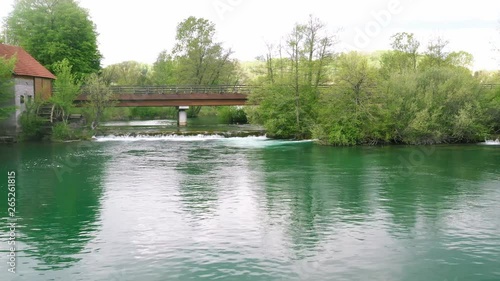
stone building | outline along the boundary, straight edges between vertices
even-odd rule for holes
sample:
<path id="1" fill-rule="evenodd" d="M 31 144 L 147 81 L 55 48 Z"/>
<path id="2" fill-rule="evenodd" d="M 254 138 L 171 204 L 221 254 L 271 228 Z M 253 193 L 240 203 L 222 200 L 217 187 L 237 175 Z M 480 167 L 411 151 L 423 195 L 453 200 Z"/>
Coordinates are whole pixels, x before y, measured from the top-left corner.
<path id="1" fill-rule="evenodd" d="M 22 113 L 26 108 L 26 103 L 38 96 L 43 99 L 48 99 L 52 94 L 53 81 L 57 78 L 52 73 L 43 66 L 21 47 L 0 44 L 0 57 L 9 59 L 16 56 L 16 63 L 12 77 L 14 80 L 14 91 L 15 95 L 8 104 L 16 106 L 16 111 L 12 114 L 10 118 L 0 121 L 0 135 L 13 136 L 17 135 L 20 131 L 20 117 Z"/>

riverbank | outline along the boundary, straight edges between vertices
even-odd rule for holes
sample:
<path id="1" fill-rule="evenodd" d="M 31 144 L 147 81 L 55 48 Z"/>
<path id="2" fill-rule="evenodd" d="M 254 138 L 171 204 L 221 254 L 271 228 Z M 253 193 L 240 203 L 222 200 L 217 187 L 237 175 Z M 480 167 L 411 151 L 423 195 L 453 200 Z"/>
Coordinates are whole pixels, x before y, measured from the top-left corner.
<path id="1" fill-rule="evenodd" d="M 252 137 L 265 136 L 270 139 L 283 140 L 291 140 L 277 137 L 267 131 L 262 126 L 247 124 L 228 124 L 220 123 L 216 116 L 206 116 L 202 118 L 190 118 L 187 127 L 178 127 L 175 119 L 141 120 L 111 121 L 101 123 L 97 129 L 91 130 L 82 125 L 78 126 L 73 125 L 59 126 L 60 124 L 53 127 L 51 132 L 46 134 L 40 141 L 64 142 L 75 141 L 87 141 L 95 139 L 97 137 L 106 137 L 110 136 L 122 138 L 128 137 L 133 138 L 137 137 L 142 138 L 182 137 L 201 136 L 216 136 L 224 138 L 239 137 Z M 478 139 L 474 141 L 462 142 L 455 142 L 452 144 L 476 144 L 480 143 L 489 144 L 495 144 L 494 140 L 500 138 L 500 135 L 492 135 L 484 139 Z M 416 145 L 408 143 L 395 143 L 388 142 L 384 143 L 364 143 L 358 144 L 355 146 L 381 146 Z M 331 144 L 322 142 L 321 140 L 315 140 L 316 143 L 322 146 L 331 146 Z M 6 142 L 16 142 L 16 138 L 9 138 Z M 18 138 L 18 141 L 24 141 L 24 138 Z M 485 141 L 490 139 L 490 143 Z M 342 145 L 345 146 L 353 146 L 351 145 Z"/>
<path id="2" fill-rule="evenodd" d="M 149 129 L 137 129 L 133 130 L 129 128 L 111 127 L 101 127 L 93 131 L 88 129 L 85 134 L 80 133 L 78 137 L 60 138 L 59 139 L 47 136 L 35 142 L 67 142 L 90 141 L 105 137 L 120 138 L 148 138 L 155 139 L 160 138 L 183 137 L 201 137 L 234 138 L 257 137 L 266 137 L 272 140 L 304 141 L 304 140 L 285 139 L 275 138 L 267 134 L 266 130 L 262 129 L 241 130 L 220 130 L 214 129 L 206 130 L 182 128 L 177 128 L 176 130 L 166 129 L 153 130 Z M 500 145 L 500 135 L 483 140 L 479 140 L 475 142 L 449 143 L 443 144 L 427 144 L 430 145 L 464 145 L 471 144 L 494 145 Z M 418 146 L 417 144 L 395 143 L 386 143 L 382 144 L 370 144 L 348 145 L 342 147 L 358 146 L 358 147 L 381 146 Z M 23 138 L 10 136 L 6 137 L 0 137 L 0 144 L 10 144 L 20 142 L 32 142 L 35 140 L 24 140 Z M 312 141 L 321 146 L 327 147 L 332 145 L 322 143 L 317 140 L 310 139 L 305 141 Z"/>

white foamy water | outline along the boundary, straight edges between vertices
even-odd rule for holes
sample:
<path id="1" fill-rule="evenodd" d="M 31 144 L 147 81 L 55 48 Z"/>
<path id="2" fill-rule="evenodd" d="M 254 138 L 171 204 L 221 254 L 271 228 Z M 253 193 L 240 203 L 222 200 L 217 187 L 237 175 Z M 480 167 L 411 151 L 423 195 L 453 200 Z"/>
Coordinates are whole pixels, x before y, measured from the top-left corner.
<path id="1" fill-rule="evenodd" d="M 146 135 L 126 136 L 114 136 L 116 135 L 92 137 L 94 140 L 99 142 L 114 141 L 122 141 L 126 142 L 141 141 L 202 141 L 220 139 L 224 139 L 224 136 L 218 135 L 203 135 L 199 134 L 194 136 L 172 135 L 150 136 Z"/>
<path id="2" fill-rule="evenodd" d="M 500 141 L 498 139 L 496 140 L 487 140 L 483 143 L 480 144 L 487 145 L 500 145 Z"/>
<path id="3" fill-rule="evenodd" d="M 107 127 L 117 127 L 126 126 L 131 127 L 152 126 L 169 126 L 176 125 L 177 121 L 175 120 L 165 119 L 163 120 L 144 120 L 122 121 L 112 121 L 103 123 L 102 126 Z"/>
<path id="4" fill-rule="evenodd" d="M 277 145 L 296 144 L 301 143 L 312 142 L 312 140 L 304 140 L 300 141 L 290 140 L 277 140 L 268 138 L 265 136 L 250 136 L 248 137 L 238 137 L 226 138 L 222 140 L 226 146 L 234 147 L 249 148 L 258 148 Z"/>
<path id="5" fill-rule="evenodd" d="M 192 136 L 174 135 L 170 135 L 150 136 L 146 135 L 126 136 L 117 136 L 113 135 L 93 137 L 94 141 L 101 142 L 126 142 L 149 141 L 191 142 L 215 141 L 224 143 L 224 146 L 248 148 L 257 148 L 278 145 L 292 144 L 313 142 L 313 140 L 304 140 L 300 141 L 288 140 L 274 140 L 264 136 L 233 137 L 225 137 L 221 135 L 204 135 L 200 134 Z"/>

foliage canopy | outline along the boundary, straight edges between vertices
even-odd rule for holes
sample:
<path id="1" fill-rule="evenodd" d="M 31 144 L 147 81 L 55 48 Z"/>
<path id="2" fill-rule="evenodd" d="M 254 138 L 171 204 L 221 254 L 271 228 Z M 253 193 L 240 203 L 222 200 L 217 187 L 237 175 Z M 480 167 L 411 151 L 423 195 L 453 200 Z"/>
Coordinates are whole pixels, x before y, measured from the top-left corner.
<path id="1" fill-rule="evenodd" d="M 10 59 L 6 59 L 0 56 L 0 120 L 4 119 L 9 117 L 11 113 L 15 110 L 15 107 L 8 105 L 9 100 L 12 100 L 14 96 L 14 84 L 12 76 L 13 74 L 16 61 L 15 56 Z"/>
<path id="2" fill-rule="evenodd" d="M 88 11 L 80 7 L 75 0 L 19 0 L 15 2 L 14 8 L 7 18 L 5 30 L 9 44 L 21 46 L 36 59 L 51 71 L 55 73 L 57 63 L 67 58 L 73 67 L 72 71 L 79 79 L 88 74 L 96 72 L 100 69 L 101 55 L 98 50 L 97 43 L 97 34 L 95 25 L 90 19 Z"/>

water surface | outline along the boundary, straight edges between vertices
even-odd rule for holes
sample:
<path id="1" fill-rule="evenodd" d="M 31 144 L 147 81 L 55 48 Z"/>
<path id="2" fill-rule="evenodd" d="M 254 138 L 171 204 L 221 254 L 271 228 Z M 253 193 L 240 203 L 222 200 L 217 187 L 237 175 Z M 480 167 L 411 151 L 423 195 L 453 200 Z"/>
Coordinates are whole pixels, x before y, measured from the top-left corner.
<path id="1" fill-rule="evenodd" d="M 264 137 L 225 138 L 213 137 L 102 138 L 93 142 L 49 144 L 21 144 L 0 146 L 0 168 L 2 176 L 0 195 L 0 262 L 1 280 L 352 280 L 500 280 L 500 146 L 376 147 L 337 148 L 318 146 L 311 142 L 273 141 Z M 7 217 L 6 170 L 17 171 L 18 274 L 7 273 Z"/>

